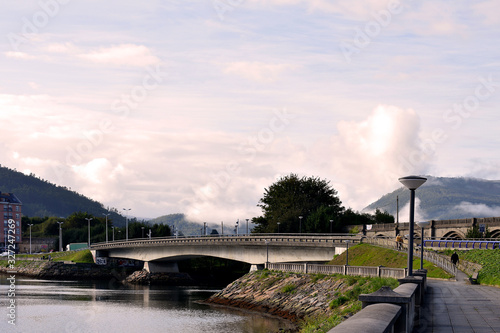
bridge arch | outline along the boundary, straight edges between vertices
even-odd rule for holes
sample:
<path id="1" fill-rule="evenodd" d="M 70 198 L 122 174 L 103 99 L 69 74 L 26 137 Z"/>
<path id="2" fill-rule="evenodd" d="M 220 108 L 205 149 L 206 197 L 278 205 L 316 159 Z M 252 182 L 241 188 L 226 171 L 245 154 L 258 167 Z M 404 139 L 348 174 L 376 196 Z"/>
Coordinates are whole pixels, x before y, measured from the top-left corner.
<path id="1" fill-rule="evenodd" d="M 500 229 L 495 229 L 497 230 L 492 230 L 491 233 L 491 238 L 500 238 Z"/>
<path id="2" fill-rule="evenodd" d="M 464 236 L 461 232 L 454 230 L 448 232 L 441 237 L 441 239 L 445 240 L 450 239 L 465 239 L 465 234 Z"/>

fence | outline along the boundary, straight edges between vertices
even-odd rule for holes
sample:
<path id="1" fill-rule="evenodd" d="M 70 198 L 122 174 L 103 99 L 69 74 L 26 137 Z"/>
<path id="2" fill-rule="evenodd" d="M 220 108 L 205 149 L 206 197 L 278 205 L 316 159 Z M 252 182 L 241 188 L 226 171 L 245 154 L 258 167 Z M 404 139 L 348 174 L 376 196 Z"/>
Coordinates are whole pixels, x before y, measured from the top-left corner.
<path id="1" fill-rule="evenodd" d="M 389 277 L 398 279 L 406 277 L 406 270 L 402 268 L 391 268 L 379 266 L 377 267 L 355 266 L 341 265 L 325 265 L 311 264 L 303 263 L 305 264 L 289 263 L 268 263 L 267 268 L 271 270 L 277 270 L 285 272 L 323 274 L 339 274 L 356 276 L 377 277 Z"/>
<path id="2" fill-rule="evenodd" d="M 424 251 L 424 259 L 432 263 L 446 271 L 451 274 L 455 276 L 457 272 L 457 267 L 451 263 L 450 258 L 433 252 Z M 363 242 L 384 247 L 402 251 L 407 251 L 407 244 L 402 244 L 399 249 L 396 241 L 390 239 L 378 238 L 364 238 Z M 414 258 L 420 258 L 420 253 L 414 251 Z"/>

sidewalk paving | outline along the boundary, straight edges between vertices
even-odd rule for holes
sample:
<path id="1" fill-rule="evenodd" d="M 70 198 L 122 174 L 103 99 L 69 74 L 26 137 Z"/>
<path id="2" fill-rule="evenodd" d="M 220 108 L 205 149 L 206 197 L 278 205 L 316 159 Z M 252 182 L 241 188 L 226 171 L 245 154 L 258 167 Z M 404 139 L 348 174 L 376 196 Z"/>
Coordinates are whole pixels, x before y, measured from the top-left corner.
<path id="1" fill-rule="evenodd" d="M 420 325 L 413 331 L 420 333 L 426 332 L 439 333 L 463 333 L 468 332 L 481 333 L 500 332 L 500 288 L 485 286 L 467 284 L 467 275 L 460 271 L 457 275 L 457 281 L 445 281 L 428 279 L 428 288 L 424 305 L 420 318 Z"/>

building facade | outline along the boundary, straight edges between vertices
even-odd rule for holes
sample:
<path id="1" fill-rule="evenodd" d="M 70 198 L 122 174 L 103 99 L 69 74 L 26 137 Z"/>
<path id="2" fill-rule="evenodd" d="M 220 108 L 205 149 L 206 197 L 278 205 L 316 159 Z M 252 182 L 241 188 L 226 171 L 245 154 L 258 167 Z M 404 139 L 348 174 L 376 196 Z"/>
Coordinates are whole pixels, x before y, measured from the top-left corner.
<path id="1" fill-rule="evenodd" d="M 3 212 L 3 221 L 0 225 L 0 228 L 2 236 L 1 243 L 1 247 L 6 251 L 8 250 L 9 238 L 9 234 L 14 236 L 17 251 L 19 245 L 22 241 L 22 229 L 21 225 L 22 209 L 22 204 L 20 200 L 12 193 L 0 193 L 0 208 Z M 9 223 L 9 220 L 13 220 L 16 228 L 12 228 L 15 232 L 13 233 L 8 231 L 13 223 Z"/>

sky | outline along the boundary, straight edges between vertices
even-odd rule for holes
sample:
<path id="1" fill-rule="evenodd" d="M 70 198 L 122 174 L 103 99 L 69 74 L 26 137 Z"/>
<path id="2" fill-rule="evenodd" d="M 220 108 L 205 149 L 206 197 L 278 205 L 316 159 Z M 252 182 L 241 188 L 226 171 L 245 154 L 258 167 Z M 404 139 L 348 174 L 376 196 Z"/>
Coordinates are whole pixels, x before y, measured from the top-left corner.
<path id="1" fill-rule="evenodd" d="M 316 0 L 247 0 L 83 1 L 71 0 L 3 1 L 0 19 L 0 117 L 0 164 L 69 188 L 95 200 L 136 217 L 149 218 L 184 212 L 191 220 L 215 222 L 251 218 L 262 214 L 257 204 L 268 186 L 289 173 L 328 180 L 345 207 L 361 210 L 381 196 L 402 186 L 397 178 L 414 174 L 441 177 L 473 177 L 500 180 L 500 139 L 499 133 L 500 77 L 500 5 L 499 1 L 410 1 L 360 0 L 355 2 Z"/>

